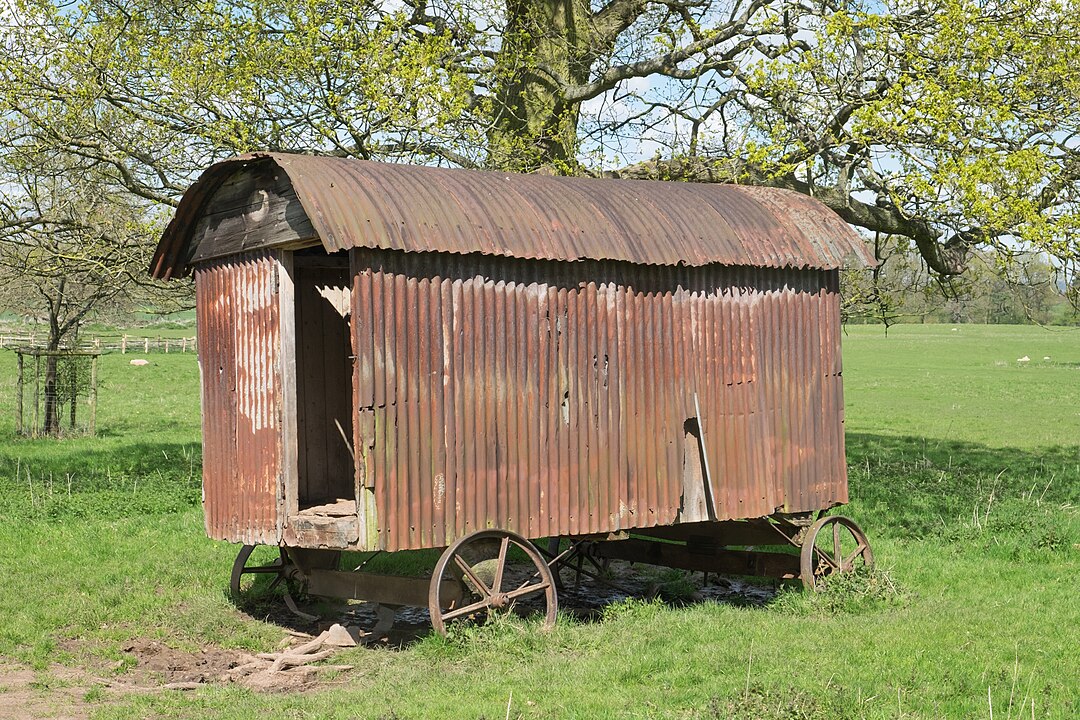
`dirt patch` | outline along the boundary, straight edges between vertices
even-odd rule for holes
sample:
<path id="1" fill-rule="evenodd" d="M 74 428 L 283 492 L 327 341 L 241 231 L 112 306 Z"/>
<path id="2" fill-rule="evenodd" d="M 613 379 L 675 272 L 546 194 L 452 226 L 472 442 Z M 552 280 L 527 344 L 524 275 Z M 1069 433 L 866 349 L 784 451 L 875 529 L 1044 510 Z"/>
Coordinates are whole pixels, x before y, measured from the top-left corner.
<path id="1" fill-rule="evenodd" d="M 257 661 L 257 656 L 241 651 L 224 649 L 209 645 L 193 651 L 174 648 L 158 640 L 137 637 L 120 647 L 130 658 L 119 662 L 106 661 L 94 650 L 93 643 L 81 640 L 66 640 L 59 643 L 61 650 L 75 659 L 79 669 L 56 665 L 51 672 L 53 679 L 33 681 L 34 673 L 28 670 L 18 670 L 18 678 L 29 672 L 30 680 L 21 679 L 19 687 L 28 687 L 32 681 L 39 686 L 56 684 L 55 678 L 63 676 L 66 682 L 77 680 L 78 690 L 72 692 L 80 698 L 92 689 L 103 699 L 120 694 L 194 690 L 209 684 L 238 684 L 253 690 L 279 692 L 304 690 L 316 686 L 318 671 L 314 668 L 298 667 L 275 673 L 273 677 L 235 672 L 239 668 Z M 286 638 L 279 644 L 279 652 L 305 642 L 304 635 L 297 633 Z M 6 716 L 0 710 L 0 720 L 27 716 L 17 713 Z M 16 673 L 13 665 L 8 671 Z"/>
<path id="2" fill-rule="evenodd" d="M 123 675 L 123 681 L 140 686 L 160 686 L 217 682 L 226 677 L 229 670 L 247 661 L 249 656 L 241 652 L 211 647 L 205 647 L 194 653 L 175 649 L 155 640 L 137 639 L 122 646 L 121 650 L 134 656 L 137 662 L 135 667 Z"/>
<path id="3" fill-rule="evenodd" d="M 93 680 L 74 668 L 56 665 L 45 671 L 37 671 L 21 666 L 7 663 L 0 658 L 0 720 L 24 720 L 28 718 L 58 720 L 82 720 L 89 717 L 93 704 L 86 701 L 86 694 L 94 685 Z"/>
<path id="4" fill-rule="evenodd" d="M 317 681 L 318 669 L 313 667 L 293 667 L 269 674 L 236 673 L 237 670 L 258 662 L 258 657 L 245 652 L 206 646 L 194 652 L 175 649 L 159 641 L 140 638 L 129 642 L 121 649 L 135 657 L 137 665 L 107 684 L 110 688 L 123 691 L 170 690 L 193 690 L 205 685 L 235 683 L 257 691 L 272 692 L 295 692 L 313 687 Z M 305 641 L 302 637 L 289 637 L 281 643 L 282 650 Z"/>
<path id="5" fill-rule="evenodd" d="M 237 683 L 254 690 L 270 692 L 296 692 L 314 687 L 318 680 L 317 669 L 301 667 L 268 675 L 237 676 L 229 671 L 256 658 L 246 653 L 207 646 L 195 652 L 174 649 L 156 640 L 140 638 L 123 645 L 122 650 L 135 658 L 135 665 L 116 675 L 123 664 L 104 662 L 83 641 L 69 640 L 62 643 L 62 650 L 79 659 L 80 667 L 54 664 L 46 670 L 38 671 L 0 658 L 0 720 L 85 720 L 97 708 L 125 695 L 173 690 L 193 690 L 209 684 Z M 289 638 L 282 647 L 302 642 L 301 638 Z"/>

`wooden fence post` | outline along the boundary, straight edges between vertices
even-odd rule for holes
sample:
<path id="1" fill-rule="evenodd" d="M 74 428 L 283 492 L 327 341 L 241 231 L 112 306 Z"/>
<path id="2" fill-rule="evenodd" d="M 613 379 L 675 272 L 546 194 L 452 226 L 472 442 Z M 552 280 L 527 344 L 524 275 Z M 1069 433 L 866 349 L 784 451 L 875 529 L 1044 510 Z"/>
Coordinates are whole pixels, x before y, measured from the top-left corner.
<path id="1" fill-rule="evenodd" d="M 34 426 L 31 435 L 36 437 L 40 423 L 39 409 L 41 393 L 40 383 L 41 373 L 40 362 L 41 356 L 35 353 L 35 379 L 34 400 Z"/>
<path id="2" fill-rule="evenodd" d="M 126 355 L 127 339 L 127 334 L 124 334 L 121 339 L 121 353 Z"/>
<path id="3" fill-rule="evenodd" d="M 144 354 L 150 353 L 149 352 L 149 345 L 150 341 L 149 337 L 145 337 L 147 338 L 144 338 Z"/>
<path id="4" fill-rule="evenodd" d="M 96 416 L 97 394 L 97 366 L 98 356 L 91 357 L 91 375 L 88 402 L 90 415 L 89 420 L 89 432 L 91 436 L 96 435 Z"/>
<path id="5" fill-rule="evenodd" d="M 19 435 L 24 435 L 23 418 L 23 410 L 24 396 L 23 392 L 24 378 L 24 357 L 20 351 L 17 355 L 17 366 L 18 370 L 17 383 L 16 429 Z"/>

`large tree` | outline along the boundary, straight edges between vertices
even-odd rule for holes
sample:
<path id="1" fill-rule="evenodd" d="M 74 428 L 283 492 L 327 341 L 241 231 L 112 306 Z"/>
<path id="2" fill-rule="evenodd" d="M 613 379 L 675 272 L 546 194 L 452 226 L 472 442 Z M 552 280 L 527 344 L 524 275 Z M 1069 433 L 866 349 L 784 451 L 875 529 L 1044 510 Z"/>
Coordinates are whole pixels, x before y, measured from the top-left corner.
<path id="1" fill-rule="evenodd" d="M 102 175 L 117 189 L 157 204 L 174 204 L 197 170 L 221 155 L 260 149 L 323 152 L 359 157 L 517 170 L 782 186 L 816 196 L 858 228 L 909 238 L 931 270 L 943 276 L 962 272 L 975 249 L 994 250 L 1005 259 L 1018 248 L 1040 250 L 1069 270 L 1078 258 L 1080 167 L 1080 0 L 404 0 L 400 2 L 299 0 L 86 0 L 75 6 L 53 0 L 14 0 L 0 59 L 6 145 L 53 149 Z"/>

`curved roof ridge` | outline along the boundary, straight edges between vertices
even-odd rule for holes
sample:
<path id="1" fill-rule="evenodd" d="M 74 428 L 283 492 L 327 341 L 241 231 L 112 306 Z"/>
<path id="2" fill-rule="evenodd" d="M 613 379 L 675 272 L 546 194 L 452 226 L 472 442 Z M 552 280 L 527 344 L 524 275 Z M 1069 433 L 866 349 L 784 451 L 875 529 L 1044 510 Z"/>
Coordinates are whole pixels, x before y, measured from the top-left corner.
<path id="1" fill-rule="evenodd" d="M 356 247 L 392 249 L 410 252 L 476 253 L 525 259 L 572 261 L 585 259 L 622 261 L 650 265 L 725 265 L 835 269 L 843 266 L 876 264 L 868 246 L 846 222 L 818 201 L 792 191 L 747 186 L 557 177 L 382 163 L 342 158 L 259 152 L 226 160 L 209 167 L 184 195 L 156 250 L 150 273 L 159 278 L 177 277 L 187 273 L 196 224 L 222 184 L 239 173 L 271 163 L 284 172 L 327 252 Z"/>

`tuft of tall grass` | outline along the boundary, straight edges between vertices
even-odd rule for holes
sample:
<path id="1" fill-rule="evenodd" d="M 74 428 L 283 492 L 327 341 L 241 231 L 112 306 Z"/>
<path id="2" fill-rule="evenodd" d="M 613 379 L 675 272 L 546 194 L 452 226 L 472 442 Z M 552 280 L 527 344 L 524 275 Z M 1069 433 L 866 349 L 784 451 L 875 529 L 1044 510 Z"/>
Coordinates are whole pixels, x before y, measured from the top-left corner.
<path id="1" fill-rule="evenodd" d="M 915 593 L 895 579 L 893 571 L 879 566 L 869 567 L 861 566 L 850 572 L 829 575 L 817 580 L 817 590 L 808 592 L 795 585 L 782 587 L 769 607 L 797 615 L 834 615 L 839 614 L 860 615 L 877 613 L 882 611 L 907 607 L 915 600 Z"/>

